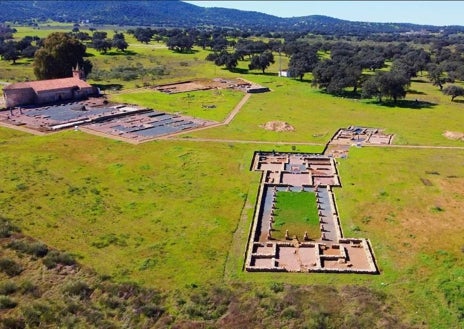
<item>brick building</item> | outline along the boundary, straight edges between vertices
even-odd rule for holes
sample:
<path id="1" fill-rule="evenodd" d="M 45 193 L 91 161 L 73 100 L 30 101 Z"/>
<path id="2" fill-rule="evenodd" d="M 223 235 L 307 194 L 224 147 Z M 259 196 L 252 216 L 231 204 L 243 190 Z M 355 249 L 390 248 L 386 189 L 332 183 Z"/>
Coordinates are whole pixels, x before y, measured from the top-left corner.
<path id="1" fill-rule="evenodd" d="M 98 94 L 98 89 L 92 86 L 85 81 L 83 71 L 78 68 L 73 69 L 73 76 L 69 78 L 33 81 L 29 82 L 22 82 L 11 84 L 3 88 L 3 92 L 5 101 L 5 105 L 7 108 L 25 105 L 37 105 L 61 101 L 85 99 L 90 96 L 94 96 Z"/>

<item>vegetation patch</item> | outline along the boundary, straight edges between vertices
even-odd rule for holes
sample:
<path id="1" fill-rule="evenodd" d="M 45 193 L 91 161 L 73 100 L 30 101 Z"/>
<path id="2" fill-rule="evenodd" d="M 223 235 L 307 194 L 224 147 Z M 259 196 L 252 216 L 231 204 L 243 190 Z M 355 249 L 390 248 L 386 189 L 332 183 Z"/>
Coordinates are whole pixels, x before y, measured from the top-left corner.
<path id="1" fill-rule="evenodd" d="M 272 236 L 276 239 L 280 240 L 284 240 L 287 229 L 290 237 L 297 236 L 299 240 L 303 240 L 304 233 L 307 232 L 310 239 L 319 239 L 321 234 L 316 200 L 316 196 L 314 192 L 288 192 L 278 191 L 276 195 L 276 202 L 275 219 Z"/>
<path id="2" fill-rule="evenodd" d="M 226 117 L 228 113 L 232 111 L 235 106 L 243 96 L 243 92 L 228 90 L 208 90 L 204 91 L 197 91 L 186 93 L 168 94 L 156 91 L 143 91 L 131 93 L 115 95 L 111 95 L 110 100 L 114 102 L 134 104 L 169 113 L 173 113 L 195 117 L 215 121 L 223 121 Z"/>

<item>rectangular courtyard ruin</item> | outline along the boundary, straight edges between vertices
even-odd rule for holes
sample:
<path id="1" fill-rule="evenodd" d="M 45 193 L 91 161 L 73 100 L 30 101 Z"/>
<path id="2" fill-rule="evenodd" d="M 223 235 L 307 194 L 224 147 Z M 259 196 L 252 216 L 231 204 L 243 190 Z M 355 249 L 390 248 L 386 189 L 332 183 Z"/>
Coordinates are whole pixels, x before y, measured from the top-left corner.
<path id="1" fill-rule="evenodd" d="M 142 107 L 120 104 L 109 104 L 101 98 L 91 98 L 84 101 L 54 103 L 44 106 L 27 106 L 15 108 L 0 112 L 0 123 L 7 124 L 12 127 L 22 127 L 44 133 L 52 132 L 72 128 L 102 135 L 127 141 L 140 142 L 151 140 L 161 136 L 216 124 L 216 122 L 181 115 L 173 114 Z"/>
<path id="2" fill-rule="evenodd" d="M 332 188 L 341 186 L 334 158 L 320 154 L 263 152 L 259 151 L 254 154 L 252 170 L 261 171 L 262 175 L 246 258 L 245 269 L 250 272 L 264 271 L 283 272 L 324 272 L 377 274 L 378 270 L 372 248 L 368 239 L 344 237 Z M 288 205 L 280 201 L 285 198 Z"/>

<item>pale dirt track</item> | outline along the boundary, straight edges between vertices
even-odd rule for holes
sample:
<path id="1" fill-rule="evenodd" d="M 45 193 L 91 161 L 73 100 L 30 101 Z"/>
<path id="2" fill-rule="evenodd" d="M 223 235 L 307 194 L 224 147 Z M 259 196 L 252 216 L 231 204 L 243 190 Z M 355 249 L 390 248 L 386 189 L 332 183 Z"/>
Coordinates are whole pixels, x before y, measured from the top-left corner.
<path id="1" fill-rule="evenodd" d="M 292 142 L 270 141 L 249 140 L 223 139 L 219 139 L 197 138 L 177 138 L 173 137 L 175 138 L 167 138 L 170 140 L 183 141 L 204 142 L 229 143 L 252 144 L 262 144 L 285 145 L 299 145 L 320 146 L 324 146 L 325 144 L 316 143 L 302 142 Z"/>
<path id="2" fill-rule="evenodd" d="M 170 140 L 181 141 L 205 142 L 226 143 L 252 144 L 262 144 L 285 145 L 294 145 L 317 146 L 324 146 L 327 144 L 304 142 L 295 142 L 287 141 L 289 142 L 273 141 L 245 140 L 227 139 L 219 139 L 197 138 L 177 138 L 166 138 Z M 392 148 L 398 148 L 421 149 L 439 149 L 460 150 L 464 150 L 464 147 L 454 146 L 438 146 L 416 145 L 365 145 L 362 147 L 369 147 Z"/>

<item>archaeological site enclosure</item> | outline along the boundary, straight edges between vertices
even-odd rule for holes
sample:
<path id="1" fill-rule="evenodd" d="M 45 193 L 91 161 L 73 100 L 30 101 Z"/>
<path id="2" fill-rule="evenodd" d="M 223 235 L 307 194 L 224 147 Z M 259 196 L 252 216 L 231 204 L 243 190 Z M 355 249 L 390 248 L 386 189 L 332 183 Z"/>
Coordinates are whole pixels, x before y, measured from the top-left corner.
<path id="1" fill-rule="evenodd" d="M 262 171 L 262 177 L 248 247 L 245 267 L 247 271 L 322 272 L 378 273 L 371 245 L 368 239 L 344 237 L 334 195 L 334 189 L 341 186 L 334 157 L 321 154 L 260 152 L 255 152 L 251 170 Z M 285 203 L 279 202 L 284 198 L 291 204 L 291 211 L 284 211 L 286 207 Z"/>

